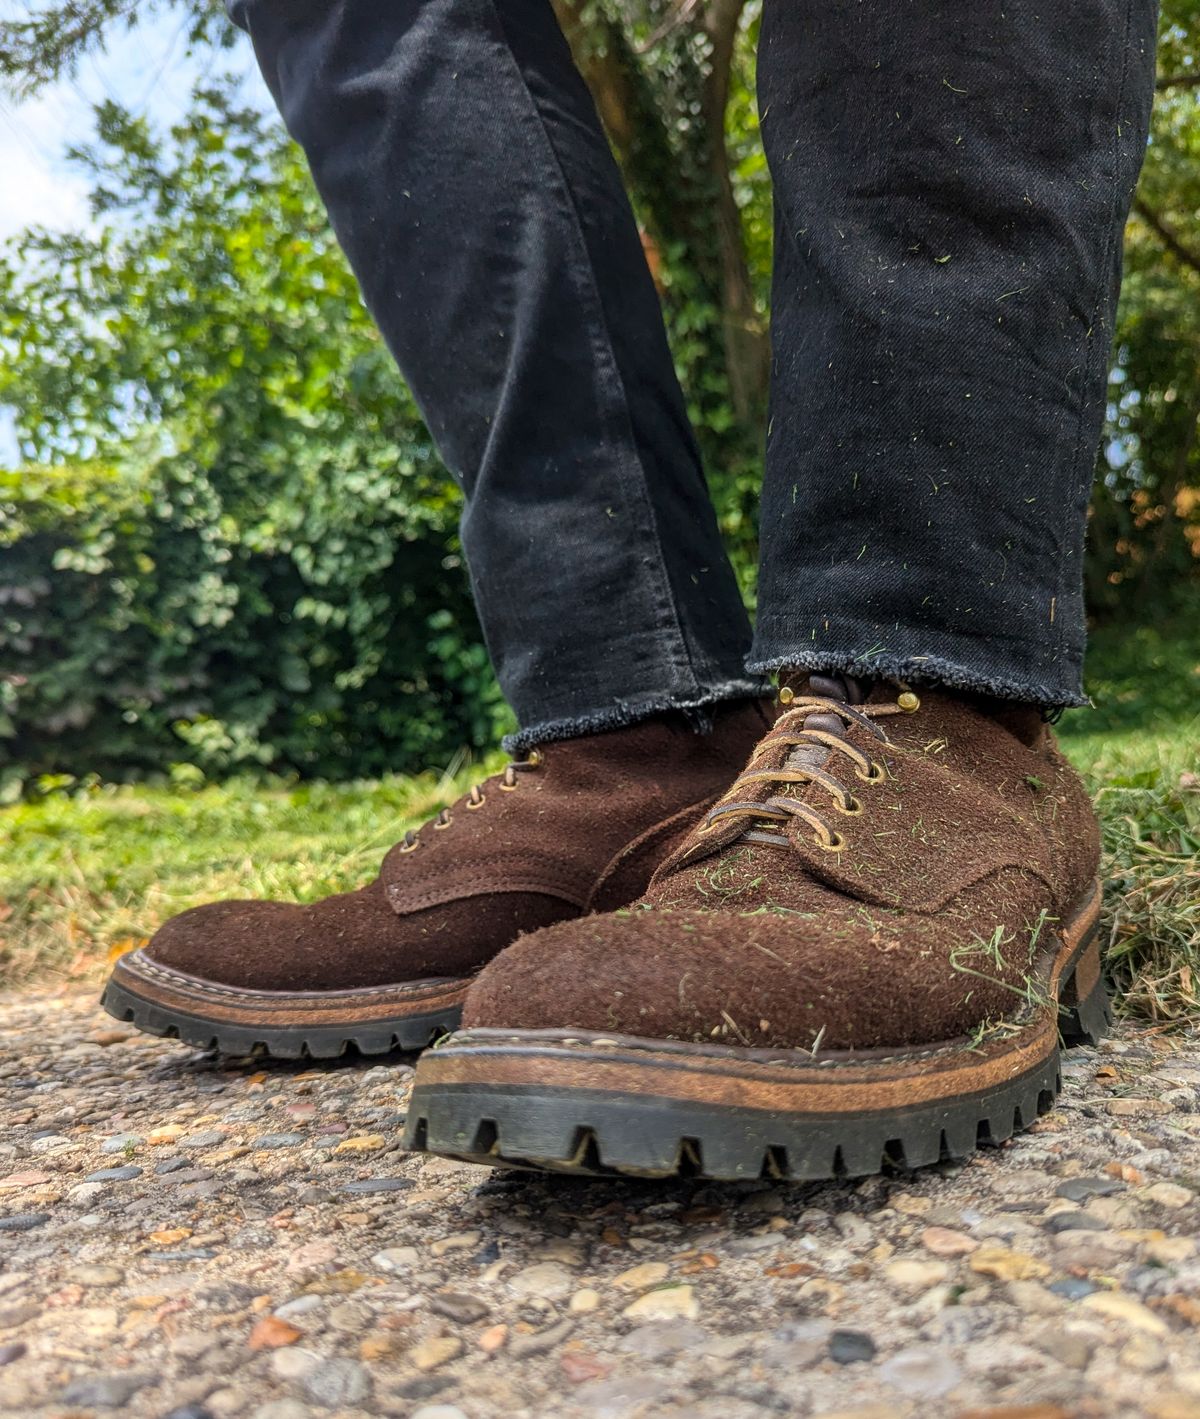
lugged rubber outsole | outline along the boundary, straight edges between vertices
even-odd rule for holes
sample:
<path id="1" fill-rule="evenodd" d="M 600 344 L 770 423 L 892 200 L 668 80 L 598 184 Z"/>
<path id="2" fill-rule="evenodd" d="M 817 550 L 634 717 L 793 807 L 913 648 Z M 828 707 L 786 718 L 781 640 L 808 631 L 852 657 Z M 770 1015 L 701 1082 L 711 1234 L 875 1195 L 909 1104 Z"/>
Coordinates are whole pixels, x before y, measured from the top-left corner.
<path id="1" fill-rule="evenodd" d="M 165 999 L 151 998 L 146 987 L 154 983 L 119 965 L 102 992 L 101 1005 L 111 1016 L 148 1034 L 231 1055 L 261 1055 L 282 1059 L 337 1059 L 353 1049 L 364 1056 L 419 1051 L 457 1027 L 468 982 L 446 982 L 434 1007 L 392 1012 L 373 1010 L 371 1018 L 356 1018 L 348 996 L 370 1004 L 375 994 L 370 991 L 275 995 L 264 992 L 227 992 L 245 1019 L 222 1018 L 216 1002 L 198 1001 L 204 1013 L 183 1007 L 179 986 L 164 992 Z M 306 1006 L 322 1018 L 305 1020 Z M 338 1019 L 339 1002 L 346 1012 Z"/>
<path id="2" fill-rule="evenodd" d="M 1061 1085 L 1060 1045 L 1100 1041 L 1111 1017 L 1098 961 L 1098 892 L 1082 905 L 1043 964 L 1049 998 L 985 1041 L 951 1041 L 915 1049 L 810 1056 L 806 1051 L 766 1051 L 601 1036 L 585 1032 L 473 1030 L 452 1036 L 419 1063 L 405 1131 L 405 1147 L 477 1163 L 583 1174 L 661 1178 L 691 1176 L 722 1180 L 769 1178 L 809 1181 L 866 1176 L 889 1166 L 911 1168 L 967 1157 L 978 1147 L 1002 1142 L 1052 1108 Z"/>

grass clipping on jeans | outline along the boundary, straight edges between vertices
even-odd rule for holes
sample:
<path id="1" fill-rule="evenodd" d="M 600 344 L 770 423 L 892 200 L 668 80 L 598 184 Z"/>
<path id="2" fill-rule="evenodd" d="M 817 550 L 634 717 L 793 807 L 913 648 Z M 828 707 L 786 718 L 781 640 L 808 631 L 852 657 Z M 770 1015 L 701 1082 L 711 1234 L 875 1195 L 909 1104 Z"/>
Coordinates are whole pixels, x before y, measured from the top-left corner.
<path id="1" fill-rule="evenodd" d="M 1167 1025 L 1200 1025 L 1200 777 L 1185 771 L 1174 785 L 1167 785 L 1159 775 L 1135 775 L 1100 788 L 1095 799 L 1103 830 L 1105 891 L 1103 941 L 1118 1013 Z"/>

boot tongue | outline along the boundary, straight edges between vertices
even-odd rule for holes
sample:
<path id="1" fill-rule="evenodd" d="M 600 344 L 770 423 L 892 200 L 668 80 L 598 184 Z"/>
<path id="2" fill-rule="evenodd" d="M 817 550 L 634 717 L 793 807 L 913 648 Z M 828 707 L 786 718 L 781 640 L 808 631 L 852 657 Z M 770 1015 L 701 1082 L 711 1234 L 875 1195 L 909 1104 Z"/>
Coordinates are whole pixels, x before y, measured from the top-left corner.
<path id="1" fill-rule="evenodd" d="M 864 703 L 873 686 L 871 682 L 855 678 L 843 673 L 809 673 L 797 672 L 782 679 L 780 688 L 790 690 L 793 697 L 814 696 L 856 706 Z M 793 748 L 784 762 L 789 769 L 819 770 L 827 761 L 831 752 L 826 745 L 815 744 Z M 802 719 L 802 728 L 822 731 L 844 737 L 847 727 L 841 717 L 828 712 L 813 710 Z"/>
<path id="2" fill-rule="evenodd" d="M 799 692 L 855 705 L 864 703 L 873 683 L 841 673 L 821 673 L 808 675 L 806 684 L 802 682 L 803 688 Z"/>

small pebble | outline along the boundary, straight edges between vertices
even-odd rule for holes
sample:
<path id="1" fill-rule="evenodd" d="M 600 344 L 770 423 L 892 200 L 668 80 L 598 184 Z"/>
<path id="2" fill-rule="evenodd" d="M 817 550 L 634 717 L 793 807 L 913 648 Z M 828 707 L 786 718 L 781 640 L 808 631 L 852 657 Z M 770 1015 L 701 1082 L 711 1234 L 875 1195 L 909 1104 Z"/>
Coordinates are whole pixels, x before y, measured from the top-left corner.
<path id="1" fill-rule="evenodd" d="M 1044 1229 L 1051 1234 L 1058 1234 L 1063 1232 L 1084 1230 L 1101 1231 L 1107 1230 L 1106 1223 L 1099 1218 L 1083 1211 L 1064 1210 L 1051 1215 L 1043 1223 Z"/>
<path id="2" fill-rule="evenodd" d="M 922 1244 L 935 1255 L 943 1257 L 957 1257 L 966 1255 L 978 1249 L 979 1242 L 960 1231 L 940 1226 L 931 1226 L 924 1229 L 921 1235 Z"/>
<path id="3" fill-rule="evenodd" d="M 1125 1184 L 1113 1178 L 1087 1176 L 1065 1180 L 1055 1188 L 1055 1195 L 1075 1202 L 1085 1202 L 1092 1197 L 1111 1195 L 1125 1190 Z"/>
<path id="4" fill-rule="evenodd" d="M 122 1373 L 109 1375 L 88 1376 L 74 1380 L 66 1386 L 59 1397 L 59 1403 L 71 1406 L 114 1409 L 121 1408 L 140 1390 L 157 1382 L 157 1377 L 148 1374 Z"/>
<path id="5" fill-rule="evenodd" d="M 297 1348 L 283 1348 L 271 1353 L 270 1368 L 279 1379 L 287 1381 L 300 1381 L 322 1363 L 322 1357 L 309 1350 Z"/>
<path id="6" fill-rule="evenodd" d="M 1121 1322 L 1133 1329 L 1153 1335 L 1167 1334 L 1169 1328 L 1164 1320 L 1139 1301 L 1120 1292 L 1098 1291 L 1081 1299 L 1081 1306 L 1107 1318 Z"/>
<path id="7" fill-rule="evenodd" d="M 937 1398 L 951 1389 L 962 1380 L 962 1371 L 952 1358 L 941 1347 L 921 1346 L 902 1350 L 884 1361 L 878 1369 L 879 1379 L 909 1394 L 926 1399 Z"/>
<path id="8" fill-rule="evenodd" d="M 689 1285 L 676 1285 L 647 1292 L 625 1307 L 622 1313 L 630 1319 L 644 1321 L 674 1320 L 678 1318 L 694 1321 L 699 1318 L 700 1308 L 693 1287 Z"/>
<path id="9" fill-rule="evenodd" d="M 870 1335 L 861 1331 L 845 1329 L 832 1331 L 828 1339 L 828 1356 L 837 1363 L 843 1365 L 872 1360 L 878 1349 Z"/>
<path id="10" fill-rule="evenodd" d="M 413 1179 L 401 1177 L 382 1177 L 384 1178 L 357 1180 L 343 1184 L 343 1191 L 354 1194 L 366 1194 L 396 1192 L 414 1187 Z"/>
<path id="11" fill-rule="evenodd" d="M 565 1319 L 538 1332 L 515 1335 L 508 1346 L 508 1353 L 513 1359 L 517 1360 L 545 1353 L 555 1348 L 570 1336 L 576 1323 L 570 1319 Z"/>
<path id="12" fill-rule="evenodd" d="M 342 1139 L 334 1149 L 334 1153 L 360 1153 L 377 1151 L 385 1147 L 387 1140 L 381 1135 L 375 1134 L 353 1136 Z"/>
<path id="13" fill-rule="evenodd" d="M 253 1411 L 251 1419 L 310 1419 L 311 1410 L 295 1399 L 276 1399 L 260 1406 Z"/>
<path id="14" fill-rule="evenodd" d="M 946 1262 L 911 1259 L 902 1259 L 889 1263 L 884 1269 L 884 1274 L 891 1283 L 902 1290 L 911 1291 L 920 1291 L 945 1281 L 950 1274 L 951 1268 Z"/>
<path id="15" fill-rule="evenodd" d="M 417 1266 L 420 1260 L 420 1255 L 416 1248 L 409 1246 L 404 1246 L 387 1249 L 375 1254 L 371 1259 L 371 1263 L 380 1270 L 389 1272 L 409 1270 Z"/>
<path id="16" fill-rule="evenodd" d="M 100 1152 L 106 1154 L 122 1153 L 137 1147 L 143 1143 L 142 1137 L 132 1134 L 120 1134 L 105 1139 L 100 1146 Z"/>
<path id="17" fill-rule="evenodd" d="M 463 1350 L 463 1341 L 454 1335 L 430 1338 L 409 1350 L 407 1358 L 418 1370 L 425 1372 L 433 1370 L 461 1355 Z"/>
<path id="18" fill-rule="evenodd" d="M 21 1213 L 0 1217 L 0 1232 L 22 1232 L 31 1230 L 43 1225 L 52 1219 L 49 1213 Z"/>
<path id="19" fill-rule="evenodd" d="M 452 1234 L 438 1238 L 430 1246 L 430 1253 L 435 1257 L 441 1257 L 452 1251 L 464 1251 L 473 1249 L 479 1245 L 482 1235 L 477 1231 L 469 1231 L 461 1233 Z"/>
<path id="20" fill-rule="evenodd" d="M 449 1291 L 435 1293 L 428 1297 L 427 1304 L 430 1311 L 452 1321 L 462 1324 L 474 1323 L 484 1318 L 489 1313 L 489 1306 L 477 1297 L 468 1294 Z"/>
<path id="21" fill-rule="evenodd" d="M 612 1284 L 621 1290 L 644 1290 L 661 1283 L 668 1277 L 670 1269 L 667 1264 L 659 1262 L 648 1262 L 621 1273 L 614 1278 Z"/>
<path id="22" fill-rule="evenodd" d="M 1197 1200 L 1200 1194 L 1189 1188 L 1168 1182 L 1161 1182 L 1148 1187 L 1142 1195 L 1147 1200 L 1172 1209 L 1181 1208 Z"/>
<path id="23" fill-rule="evenodd" d="M 83 1264 L 68 1269 L 65 1274 L 65 1279 L 70 1283 L 89 1288 L 110 1288 L 121 1284 L 125 1278 L 125 1273 L 117 1267 L 101 1265 Z"/>
<path id="24" fill-rule="evenodd" d="M 1099 1288 L 1093 1283 L 1084 1279 L 1068 1277 L 1049 1283 L 1045 1289 L 1068 1300 L 1078 1300 L 1095 1292 Z"/>
<path id="25" fill-rule="evenodd" d="M 180 1146 L 186 1148 L 202 1149 L 215 1147 L 228 1142 L 227 1136 L 223 1133 L 211 1130 L 185 1136 L 179 1140 Z"/>
<path id="26" fill-rule="evenodd" d="M 563 1299 L 575 1289 L 576 1283 L 573 1273 L 558 1262 L 544 1262 L 521 1270 L 506 1278 L 508 1288 L 517 1298 L 538 1298 L 552 1301 Z"/>
<path id="27" fill-rule="evenodd" d="M 344 1357 L 325 1360 L 305 1373 L 300 1381 L 307 1399 L 323 1408 L 336 1409 L 358 1405 L 370 1394 L 372 1386 L 371 1375 L 364 1364 Z"/>

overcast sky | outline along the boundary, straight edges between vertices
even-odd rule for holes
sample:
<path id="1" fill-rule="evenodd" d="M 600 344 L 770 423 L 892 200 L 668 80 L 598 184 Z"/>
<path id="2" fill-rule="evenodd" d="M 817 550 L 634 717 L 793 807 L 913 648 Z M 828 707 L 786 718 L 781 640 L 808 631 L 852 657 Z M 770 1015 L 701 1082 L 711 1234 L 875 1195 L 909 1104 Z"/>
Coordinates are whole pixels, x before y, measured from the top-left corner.
<path id="1" fill-rule="evenodd" d="M 184 54 L 185 25 L 182 15 L 168 11 L 128 31 L 114 32 L 107 51 L 85 59 L 77 74 L 44 90 L 35 98 L 19 103 L 0 93 L 0 243 L 28 225 L 39 224 L 58 229 L 80 229 L 88 226 L 87 183 L 63 157 L 67 146 L 86 142 L 93 136 L 92 107 L 107 96 L 167 126 L 184 112 L 191 87 L 207 65 L 243 76 L 244 95 L 268 105 L 270 101 L 255 68 L 248 41 L 240 36 L 234 49 L 207 56 L 199 63 Z M 16 454 L 9 422 L 0 411 L 0 464 L 11 462 Z M 0 18 L 28 12 L 30 0 L 0 0 Z"/>

